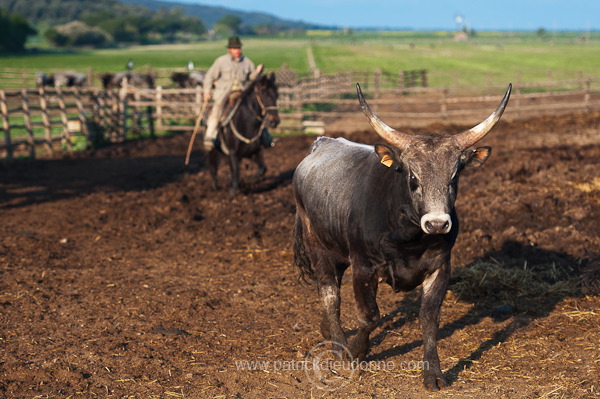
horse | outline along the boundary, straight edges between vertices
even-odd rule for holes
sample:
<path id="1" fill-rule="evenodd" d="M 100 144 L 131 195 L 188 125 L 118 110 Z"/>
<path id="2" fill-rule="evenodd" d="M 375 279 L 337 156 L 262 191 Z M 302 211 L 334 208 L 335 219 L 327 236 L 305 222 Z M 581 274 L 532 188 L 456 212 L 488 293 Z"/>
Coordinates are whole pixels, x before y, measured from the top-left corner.
<path id="1" fill-rule="evenodd" d="M 275 81 L 275 74 L 271 73 L 269 77 L 259 74 L 247 88 L 242 91 L 229 112 L 223 112 L 226 116 L 219 128 L 218 139 L 220 144 L 210 151 L 208 160 L 212 190 L 218 190 L 217 173 L 221 156 L 224 155 L 228 157 L 231 173 L 231 179 L 229 191 L 232 198 L 236 195 L 239 185 L 241 159 L 248 158 L 255 162 L 258 169 L 255 176 L 258 181 L 263 178 L 267 170 L 264 160 L 263 147 L 261 141 L 262 132 L 265 127 L 274 128 L 280 123 L 277 106 L 278 90 Z"/>

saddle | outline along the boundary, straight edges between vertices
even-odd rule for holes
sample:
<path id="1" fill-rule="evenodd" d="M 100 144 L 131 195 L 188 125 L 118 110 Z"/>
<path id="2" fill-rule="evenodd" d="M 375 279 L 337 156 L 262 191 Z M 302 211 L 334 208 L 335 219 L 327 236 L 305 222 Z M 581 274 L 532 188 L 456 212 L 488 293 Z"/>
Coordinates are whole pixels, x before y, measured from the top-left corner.
<path id="1" fill-rule="evenodd" d="M 223 109 L 221 114 L 220 123 L 224 121 L 229 118 L 230 114 L 235 106 L 235 105 L 241 96 L 242 95 L 242 91 L 236 90 L 238 91 L 234 91 L 230 92 L 227 98 L 224 102 L 223 105 Z"/>

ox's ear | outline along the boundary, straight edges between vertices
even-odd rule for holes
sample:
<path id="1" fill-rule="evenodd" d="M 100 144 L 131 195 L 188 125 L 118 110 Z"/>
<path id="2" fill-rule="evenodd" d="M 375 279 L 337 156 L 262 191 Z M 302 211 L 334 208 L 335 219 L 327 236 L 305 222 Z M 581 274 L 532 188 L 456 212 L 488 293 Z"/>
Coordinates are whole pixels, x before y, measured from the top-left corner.
<path id="1" fill-rule="evenodd" d="M 468 167 L 478 168 L 484 164 L 491 154 L 492 148 L 488 146 L 484 147 L 479 147 L 475 149 L 464 151 L 461 157 L 461 161 L 465 168 Z"/>
<path id="2" fill-rule="evenodd" d="M 397 163 L 394 152 L 392 148 L 382 144 L 378 144 L 373 147 L 379 159 L 382 164 L 388 167 L 392 167 L 393 165 Z"/>

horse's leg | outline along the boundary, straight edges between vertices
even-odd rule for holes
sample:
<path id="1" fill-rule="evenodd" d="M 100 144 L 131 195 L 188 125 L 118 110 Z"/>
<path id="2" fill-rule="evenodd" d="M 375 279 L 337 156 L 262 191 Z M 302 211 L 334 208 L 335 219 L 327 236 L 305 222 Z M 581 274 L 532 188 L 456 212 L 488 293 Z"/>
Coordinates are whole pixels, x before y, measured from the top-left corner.
<path id="1" fill-rule="evenodd" d="M 220 154 L 218 150 L 212 149 L 209 153 L 209 157 L 208 161 L 209 165 L 209 170 L 211 178 L 211 187 L 214 191 L 218 189 L 218 185 L 217 174 L 219 166 L 220 160 Z"/>
<path id="2" fill-rule="evenodd" d="M 230 197 L 233 198 L 236 196 L 239 186 L 240 170 L 240 166 L 241 160 L 237 157 L 233 151 L 229 156 L 231 174 Z"/>
<path id="3" fill-rule="evenodd" d="M 256 180 L 259 181 L 265 176 L 267 169 L 264 159 L 264 153 L 262 147 L 259 151 L 252 156 L 252 160 L 256 163 L 257 167 L 257 171 L 255 175 Z"/>

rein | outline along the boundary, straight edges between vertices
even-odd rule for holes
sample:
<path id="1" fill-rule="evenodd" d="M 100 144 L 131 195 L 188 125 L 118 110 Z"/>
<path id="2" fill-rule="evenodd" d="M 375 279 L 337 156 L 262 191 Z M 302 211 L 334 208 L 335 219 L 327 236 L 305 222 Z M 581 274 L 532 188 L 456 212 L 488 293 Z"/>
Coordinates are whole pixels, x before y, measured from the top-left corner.
<path id="1" fill-rule="evenodd" d="M 269 110 L 276 110 L 279 108 L 276 106 L 265 106 L 263 101 L 260 95 L 255 92 L 256 99 L 259 104 L 261 108 L 261 114 L 255 116 L 261 123 L 261 124 L 256 135 L 249 139 L 240 134 L 235 125 L 233 121 L 233 117 L 237 111 L 238 108 L 241 103 L 242 98 L 240 98 L 230 113 L 227 118 L 223 123 L 224 126 L 228 123 L 235 137 L 246 144 L 250 144 L 256 141 L 261 135 L 266 123 L 266 115 Z"/>

